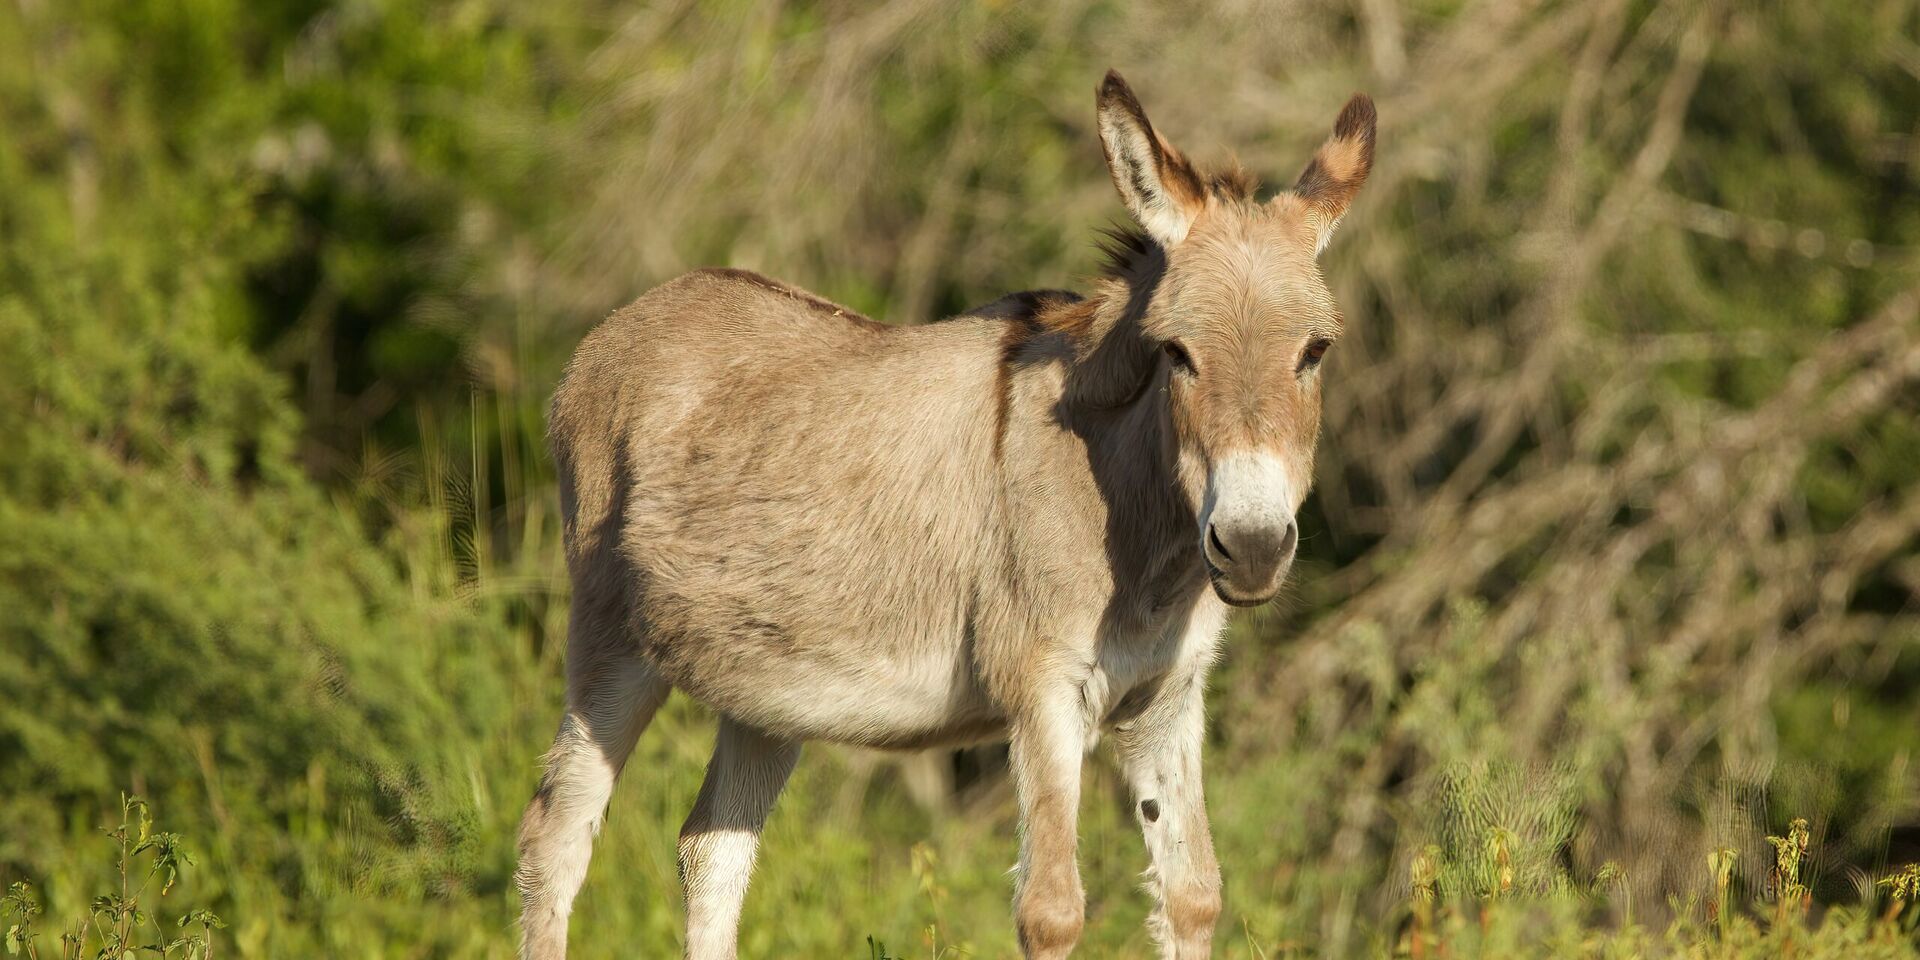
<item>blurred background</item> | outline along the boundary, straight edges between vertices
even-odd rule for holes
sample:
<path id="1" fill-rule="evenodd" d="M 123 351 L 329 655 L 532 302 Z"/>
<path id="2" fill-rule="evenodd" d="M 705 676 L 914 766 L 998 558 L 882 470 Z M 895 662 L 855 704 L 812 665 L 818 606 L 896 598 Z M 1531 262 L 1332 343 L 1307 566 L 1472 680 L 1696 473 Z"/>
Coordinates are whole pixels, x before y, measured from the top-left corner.
<path id="1" fill-rule="evenodd" d="M 1884 898 L 1875 881 L 1920 852 L 1920 3 L 1706 0 L 1334 0 L 1330 2 L 515 2 L 496 0 L 0 0 L 0 882 L 31 878 L 55 913 L 78 914 L 111 866 L 99 836 L 126 790 L 147 797 L 200 861 L 174 897 L 215 908 L 242 956 L 502 957 L 511 944 L 513 831 L 558 718 L 567 592 L 542 412 L 562 364 L 585 329 L 647 288 L 701 264 L 755 268 L 892 323 L 924 323 L 1024 287 L 1077 286 L 1096 269 L 1095 230 L 1121 217 L 1093 128 L 1093 87 L 1109 65 L 1126 72 L 1163 134 L 1204 163 L 1235 155 L 1273 186 L 1289 184 L 1351 91 L 1372 92 L 1381 122 L 1376 170 L 1323 261 L 1349 330 L 1329 359 L 1318 483 L 1291 596 L 1236 623 L 1211 699 L 1210 806 L 1228 887 L 1218 954 L 1237 957 L 1379 953 L 1403 944 L 1414 894 L 1532 897 L 1551 916 L 1598 928 L 1686 913 L 1715 892 L 1707 854 L 1731 849 L 1737 908 L 1769 911 L 1769 836 L 1804 816 L 1813 837 L 1804 878 L 1817 909 Z M 868 935 L 910 956 L 1010 955 L 1014 807 L 993 749 L 904 759 L 811 747 L 771 822 L 742 933 L 747 956 L 869 956 Z M 574 919 L 578 956 L 668 955 L 680 937 L 674 840 L 710 749 L 712 717 L 677 697 L 629 764 Z M 1092 756 L 1082 827 L 1091 956 L 1145 956 L 1143 854 L 1106 753 Z"/>

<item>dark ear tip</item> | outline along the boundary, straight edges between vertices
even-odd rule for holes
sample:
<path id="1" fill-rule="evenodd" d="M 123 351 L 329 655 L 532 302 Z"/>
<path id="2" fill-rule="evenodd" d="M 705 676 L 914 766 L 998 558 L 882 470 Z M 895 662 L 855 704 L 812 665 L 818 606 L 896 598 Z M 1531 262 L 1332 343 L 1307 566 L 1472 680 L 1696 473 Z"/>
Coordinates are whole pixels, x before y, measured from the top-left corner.
<path id="1" fill-rule="evenodd" d="M 1335 125 L 1335 135 L 1342 138 L 1358 137 L 1368 140 L 1372 139 L 1377 120 L 1376 109 L 1372 98 L 1364 93 L 1356 93 L 1348 101 L 1339 115 Z"/>
<path id="2" fill-rule="evenodd" d="M 1133 94 L 1128 84 L 1121 74 L 1115 69 L 1109 69 L 1097 90 L 1099 100 L 1103 102 L 1114 98 L 1133 99 Z"/>

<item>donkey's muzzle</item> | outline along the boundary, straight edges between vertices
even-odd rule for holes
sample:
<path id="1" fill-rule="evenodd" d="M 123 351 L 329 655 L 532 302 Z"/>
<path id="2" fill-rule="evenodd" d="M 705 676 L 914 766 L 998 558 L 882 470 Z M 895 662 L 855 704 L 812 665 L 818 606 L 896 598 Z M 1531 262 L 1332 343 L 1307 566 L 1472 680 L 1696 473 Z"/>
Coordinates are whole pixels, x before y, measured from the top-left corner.
<path id="1" fill-rule="evenodd" d="M 1255 606 L 1270 600 L 1279 590 L 1294 557 L 1298 541 L 1297 526 L 1290 521 L 1279 525 L 1266 523 L 1244 524 L 1212 523 L 1208 525 L 1204 550 L 1212 583 L 1217 594 L 1224 601 L 1239 606 Z"/>

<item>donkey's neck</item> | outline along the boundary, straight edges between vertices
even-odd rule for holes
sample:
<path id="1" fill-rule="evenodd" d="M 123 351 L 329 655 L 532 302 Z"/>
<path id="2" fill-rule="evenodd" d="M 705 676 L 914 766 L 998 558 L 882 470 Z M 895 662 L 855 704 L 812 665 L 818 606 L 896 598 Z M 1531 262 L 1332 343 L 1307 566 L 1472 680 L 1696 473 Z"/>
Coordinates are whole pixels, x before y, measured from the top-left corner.
<path id="1" fill-rule="evenodd" d="M 1093 476 L 1110 518 L 1106 537 L 1118 581 L 1161 594 L 1189 580 L 1199 588 L 1206 582 L 1197 550 L 1197 520 L 1179 485 L 1176 438 L 1167 406 L 1165 361 L 1157 343 L 1144 334 L 1140 320 L 1144 298 L 1119 284 L 1108 284 L 1108 289 L 1042 319 L 1046 327 L 1065 339 L 1059 355 L 1064 364 L 1060 396 L 1054 413 L 1060 423 L 1082 439 Z"/>
<path id="2" fill-rule="evenodd" d="M 1064 339 L 1066 365 L 1063 401 L 1064 412 L 1093 416 L 1126 408 L 1137 402 L 1153 382 L 1159 365 L 1159 349 L 1142 331 L 1138 299 L 1121 289 L 1111 289 L 1079 303 L 1066 306 L 1043 317 L 1041 321 Z"/>

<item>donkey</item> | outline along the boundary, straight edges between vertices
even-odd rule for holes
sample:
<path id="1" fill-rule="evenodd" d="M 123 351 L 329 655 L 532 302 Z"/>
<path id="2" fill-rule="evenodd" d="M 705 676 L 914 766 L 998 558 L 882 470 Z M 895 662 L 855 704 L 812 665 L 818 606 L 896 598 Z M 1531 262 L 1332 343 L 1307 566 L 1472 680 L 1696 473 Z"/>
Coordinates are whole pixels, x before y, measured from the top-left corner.
<path id="1" fill-rule="evenodd" d="M 1017 939 L 1028 958 L 1066 957 L 1083 931 L 1084 896 L 1075 860 L 1082 762 L 1102 731 L 1111 731 L 1150 855 L 1151 931 L 1164 957 L 1206 957 L 1222 898 L 1201 785 L 1205 682 L 1230 607 L 1263 604 L 1279 590 L 1297 548 L 1295 515 L 1311 484 L 1324 356 L 1343 324 L 1316 261 L 1371 167 L 1376 123 L 1372 101 L 1355 95 L 1293 188 L 1259 202 L 1252 178 L 1235 168 L 1204 175 L 1156 132 L 1124 79 L 1110 71 L 1097 91 L 1098 129 L 1114 185 L 1139 228 L 1114 232 L 1108 269 L 1085 298 L 1053 290 L 1014 295 L 962 317 L 920 326 L 888 327 L 794 287 L 743 270 L 701 269 L 656 288 L 591 331 L 572 358 L 549 411 L 572 593 L 565 714 L 518 836 L 524 959 L 563 958 L 569 914 L 614 785 L 637 738 L 675 687 L 719 715 L 713 758 L 678 843 L 689 959 L 731 958 L 760 828 L 807 740 L 913 750 L 1008 739 L 1020 824 L 1015 906 Z"/>

